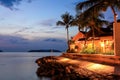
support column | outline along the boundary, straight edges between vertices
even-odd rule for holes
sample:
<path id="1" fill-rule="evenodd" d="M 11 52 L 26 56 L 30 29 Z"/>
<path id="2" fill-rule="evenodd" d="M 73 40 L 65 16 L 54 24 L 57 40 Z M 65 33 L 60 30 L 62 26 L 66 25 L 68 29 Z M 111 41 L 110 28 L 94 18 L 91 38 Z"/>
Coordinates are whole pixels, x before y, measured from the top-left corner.
<path id="1" fill-rule="evenodd" d="M 113 30 L 114 42 L 114 55 L 116 56 L 120 56 L 120 23 L 117 22 L 113 24 Z"/>

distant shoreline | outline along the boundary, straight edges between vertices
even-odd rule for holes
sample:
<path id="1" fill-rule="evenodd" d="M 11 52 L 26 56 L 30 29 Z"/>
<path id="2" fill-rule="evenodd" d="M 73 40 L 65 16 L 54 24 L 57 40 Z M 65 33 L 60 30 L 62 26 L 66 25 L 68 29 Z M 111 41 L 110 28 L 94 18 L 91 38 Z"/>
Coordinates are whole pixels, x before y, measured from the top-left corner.
<path id="1" fill-rule="evenodd" d="M 50 49 L 47 49 L 43 50 L 30 50 L 27 52 L 62 52 L 60 50 Z"/>

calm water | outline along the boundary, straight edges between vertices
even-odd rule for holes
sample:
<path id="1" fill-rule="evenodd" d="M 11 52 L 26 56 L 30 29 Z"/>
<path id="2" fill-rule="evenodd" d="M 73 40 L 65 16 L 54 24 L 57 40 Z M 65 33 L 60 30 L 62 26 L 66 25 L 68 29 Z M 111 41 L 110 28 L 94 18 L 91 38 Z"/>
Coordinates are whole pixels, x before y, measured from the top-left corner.
<path id="1" fill-rule="evenodd" d="M 0 80 L 51 80 L 48 78 L 43 77 L 41 78 L 37 77 L 36 72 L 36 71 L 38 67 L 36 63 L 35 64 L 35 60 L 39 58 L 44 56 L 55 55 L 59 55 L 62 53 L 36 53 L 30 52 L 32 53 L 25 52 L 21 52 L 23 53 L 19 52 L 8 53 L 2 52 L 4 53 L 0 53 Z"/>

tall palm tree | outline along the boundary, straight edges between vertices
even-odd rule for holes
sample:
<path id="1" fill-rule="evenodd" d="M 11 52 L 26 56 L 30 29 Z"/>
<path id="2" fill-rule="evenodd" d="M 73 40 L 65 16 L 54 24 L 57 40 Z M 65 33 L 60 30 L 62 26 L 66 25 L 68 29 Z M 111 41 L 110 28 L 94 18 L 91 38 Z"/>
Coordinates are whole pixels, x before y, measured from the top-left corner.
<path id="1" fill-rule="evenodd" d="M 116 14 L 115 10 L 120 10 L 120 0 L 86 0 L 86 1 L 78 3 L 76 8 L 78 9 L 76 10 L 82 10 L 80 9 L 84 10 L 82 9 L 87 10 L 92 10 L 93 9 L 98 13 L 102 11 L 106 11 L 108 7 L 110 7 L 113 13 L 114 17 L 114 22 L 116 22 L 116 18 L 117 14 Z"/>
<path id="2" fill-rule="evenodd" d="M 95 10 L 96 13 L 94 14 L 97 14 L 102 11 L 106 11 L 108 7 L 110 7 L 113 13 L 114 17 L 114 25 L 115 23 L 114 28 L 114 35 L 115 37 L 116 33 L 116 28 L 118 27 L 117 24 L 117 13 L 116 12 L 117 10 L 120 11 L 120 0 L 86 0 L 86 1 L 78 3 L 76 8 L 78 11 L 81 10 L 85 11 L 86 10 L 91 11 Z M 117 40 L 116 39 L 114 36 L 115 41 L 114 39 L 114 43 L 115 48 L 114 52 L 115 50 L 115 55 L 120 55 L 119 52 L 120 51 L 116 49 L 120 49 L 119 48 L 118 44 L 119 46 L 120 44 L 116 43 L 119 41 Z"/>
<path id="3" fill-rule="evenodd" d="M 93 19 L 88 21 L 88 26 L 89 26 L 92 33 L 92 42 L 93 40 L 92 47 L 94 51 L 94 38 L 96 37 L 95 34 L 96 30 L 98 33 L 97 35 L 99 36 L 102 32 L 103 33 L 100 28 L 102 28 L 103 25 L 107 25 L 109 23 L 107 21 L 103 20 L 102 20 L 99 18 L 93 18 Z M 89 37 L 89 36 L 88 35 L 88 37 Z"/>
<path id="4" fill-rule="evenodd" d="M 74 20 L 73 18 L 72 25 L 73 26 L 77 26 L 80 33 L 82 30 L 82 32 L 87 33 L 87 31 L 89 28 L 86 24 L 88 23 L 84 21 L 82 17 L 81 17 L 77 14 L 75 18 Z M 85 41 L 84 46 L 86 46 L 86 42 L 87 40 L 85 37 Z M 86 33 L 85 36 L 86 37 Z"/>
<path id="5" fill-rule="evenodd" d="M 62 20 L 63 21 L 57 21 L 56 24 L 59 25 L 65 26 L 65 28 L 67 31 L 67 38 L 68 50 L 70 49 L 69 40 L 69 32 L 68 28 L 71 26 L 73 18 L 74 17 L 67 12 L 61 16 Z"/>
<path id="6" fill-rule="evenodd" d="M 92 13 L 95 13 L 94 9 L 93 12 L 90 12 L 89 10 L 85 11 L 84 12 L 79 14 L 78 12 L 79 18 L 80 20 L 81 18 L 81 21 L 79 20 L 80 23 L 82 20 L 82 26 L 86 28 L 89 28 L 90 30 L 91 33 L 92 31 L 92 47 L 94 51 L 94 41 L 95 35 L 95 31 L 98 31 L 99 33 L 103 33 L 100 29 L 103 25 L 107 25 L 110 23 L 108 21 L 104 20 L 104 17 L 102 13 L 96 14 L 95 15 Z M 87 38 L 91 36 L 88 36 L 86 35 Z"/>

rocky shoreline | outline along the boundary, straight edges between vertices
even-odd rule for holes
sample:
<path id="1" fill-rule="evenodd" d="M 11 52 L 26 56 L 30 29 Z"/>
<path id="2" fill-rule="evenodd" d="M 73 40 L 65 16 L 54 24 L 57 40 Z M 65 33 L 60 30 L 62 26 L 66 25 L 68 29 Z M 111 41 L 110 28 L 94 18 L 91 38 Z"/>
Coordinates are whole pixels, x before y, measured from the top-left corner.
<path id="1" fill-rule="evenodd" d="M 64 57 L 56 56 L 48 56 L 40 58 L 35 61 L 38 65 L 39 67 L 36 72 L 37 76 L 39 77 L 43 76 L 47 77 L 51 77 L 52 80 L 119 80 L 118 76 L 112 73 L 107 74 L 103 73 L 105 74 L 99 74 L 95 72 L 89 70 L 79 66 L 80 65 L 74 64 L 73 64 L 62 62 L 59 60 L 64 59 Z"/>

